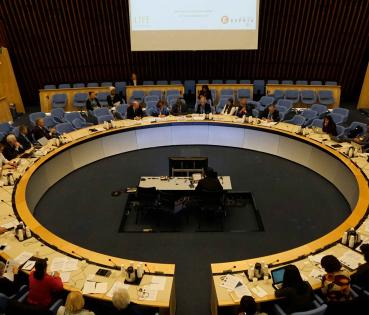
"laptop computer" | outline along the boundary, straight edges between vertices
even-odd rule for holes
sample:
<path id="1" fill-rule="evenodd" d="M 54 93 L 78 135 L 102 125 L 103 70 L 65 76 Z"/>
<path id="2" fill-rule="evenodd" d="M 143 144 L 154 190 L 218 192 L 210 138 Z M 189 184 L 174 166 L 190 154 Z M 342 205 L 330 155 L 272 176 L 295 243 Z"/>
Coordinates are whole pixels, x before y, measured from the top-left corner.
<path id="1" fill-rule="evenodd" d="M 271 275 L 273 283 L 273 287 L 277 290 L 281 288 L 283 284 L 283 280 L 285 269 L 285 267 L 279 267 L 281 268 L 277 268 L 271 271 Z"/>

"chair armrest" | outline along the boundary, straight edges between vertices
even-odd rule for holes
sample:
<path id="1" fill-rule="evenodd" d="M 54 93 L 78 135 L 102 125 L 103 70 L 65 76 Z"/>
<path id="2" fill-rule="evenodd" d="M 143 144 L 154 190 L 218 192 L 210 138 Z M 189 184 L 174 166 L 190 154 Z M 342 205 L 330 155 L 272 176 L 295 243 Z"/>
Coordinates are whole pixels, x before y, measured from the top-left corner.
<path id="1" fill-rule="evenodd" d="M 284 311 L 278 304 L 274 304 L 273 306 L 275 314 L 280 315 L 287 315 Z"/>
<path id="2" fill-rule="evenodd" d="M 55 315 L 56 315 L 57 311 L 58 311 L 59 307 L 63 305 L 63 301 L 62 299 L 58 299 L 57 301 L 53 303 L 53 305 L 49 308 L 49 312 L 50 311 Z"/>
<path id="3" fill-rule="evenodd" d="M 319 296 L 320 295 L 314 294 L 315 300 L 316 301 L 321 305 L 325 303 L 324 302 L 323 299 Z"/>
<path id="4" fill-rule="evenodd" d="M 351 288 L 358 292 L 362 292 L 363 290 L 361 287 L 355 284 L 353 284 L 352 283 Z"/>
<path id="5" fill-rule="evenodd" d="M 22 296 L 18 298 L 18 302 L 22 303 L 26 301 L 29 293 L 29 291 L 27 291 L 27 292 L 22 295 Z"/>
<path id="6" fill-rule="evenodd" d="M 351 288 L 351 290 L 350 290 L 353 297 L 355 299 L 359 297 L 359 294 L 356 292 Z"/>
<path id="7" fill-rule="evenodd" d="M 363 290 L 364 295 L 368 298 L 369 298 L 369 292 L 367 290 Z"/>
<path id="8" fill-rule="evenodd" d="M 16 293 L 16 298 L 18 298 L 25 294 L 28 290 L 28 286 L 26 285 L 22 285 L 19 289 L 17 295 Z"/>

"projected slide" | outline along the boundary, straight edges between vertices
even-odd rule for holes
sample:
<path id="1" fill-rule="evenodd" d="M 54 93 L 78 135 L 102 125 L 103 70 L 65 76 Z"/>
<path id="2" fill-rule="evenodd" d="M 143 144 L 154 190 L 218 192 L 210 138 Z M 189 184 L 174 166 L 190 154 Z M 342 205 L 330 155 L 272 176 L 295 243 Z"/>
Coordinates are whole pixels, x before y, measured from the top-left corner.
<path id="1" fill-rule="evenodd" d="M 137 0 L 132 2 L 131 7 L 132 31 L 177 30 L 251 30 L 256 29 L 257 7 L 256 0 L 230 0 L 226 1 L 206 0 L 187 0 L 183 1 L 153 0 Z"/>
<path id="2" fill-rule="evenodd" d="M 131 51 L 192 50 L 224 50 L 247 49 L 257 49 L 258 43 L 259 0 L 130 0 Z"/>

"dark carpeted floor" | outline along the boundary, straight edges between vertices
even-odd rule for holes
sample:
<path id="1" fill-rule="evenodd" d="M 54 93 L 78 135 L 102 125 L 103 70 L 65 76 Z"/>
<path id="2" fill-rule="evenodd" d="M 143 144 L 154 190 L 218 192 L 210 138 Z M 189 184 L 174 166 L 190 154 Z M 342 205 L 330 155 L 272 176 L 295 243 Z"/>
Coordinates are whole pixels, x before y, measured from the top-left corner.
<path id="1" fill-rule="evenodd" d="M 176 264 L 177 315 L 200 314 L 210 314 L 210 264 L 216 262 L 238 260 L 270 254 L 292 248 L 320 237 L 341 223 L 349 214 L 349 207 L 344 198 L 332 184 L 317 174 L 310 170 L 286 160 L 266 154 L 242 149 L 208 146 L 179 146 L 157 148 L 131 152 L 101 160 L 76 171 L 64 178 L 48 191 L 36 207 L 35 215 L 42 224 L 65 239 L 92 250 L 129 259 L 172 263 Z M 233 190 L 253 191 L 265 226 L 266 232 L 220 233 L 122 233 L 118 233 L 126 197 L 125 193 L 118 197 L 111 197 L 111 192 L 121 188 L 137 185 L 140 176 L 168 175 L 168 156 L 209 156 L 209 165 L 216 169 L 220 175 L 231 175 Z"/>

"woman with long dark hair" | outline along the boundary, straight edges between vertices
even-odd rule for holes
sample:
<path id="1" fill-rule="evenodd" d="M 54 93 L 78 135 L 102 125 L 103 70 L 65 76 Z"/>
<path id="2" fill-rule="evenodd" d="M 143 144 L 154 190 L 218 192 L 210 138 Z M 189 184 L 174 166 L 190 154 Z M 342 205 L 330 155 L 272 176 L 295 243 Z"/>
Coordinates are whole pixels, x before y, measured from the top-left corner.
<path id="1" fill-rule="evenodd" d="M 331 116 L 328 115 L 324 117 L 323 121 L 323 125 L 322 129 L 323 131 L 331 136 L 337 136 L 337 134 L 336 125 Z"/>
<path id="2" fill-rule="evenodd" d="M 53 301 L 53 294 L 57 293 L 63 289 L 63 285 L 62 281 L 58 272 L 55 272 L 54 275 L 49 275 L 46 270 L 47 270 L 47 260 L 41 260 L 41 259 L 36 262 L 35 266 L 35 270 L 30 273 L 29 280 L 29 288 L 28 303 L 34 305 L 38 306 L 45 309 L 49 308 Z"/>
<path id="3" fill-rule="evenodd" d="M 309 282 L 303 280 L 298 269 L 295 265 L 287 265 L 285 268 L 285 272 L 284 274 L 282 288 L 275 291 L 275 297 L 283 297 L 286 299 L 280 304 L 287 313 L 306 311 L 313 307 L 312 303 L 314 298 L 313 290 Z"/>

